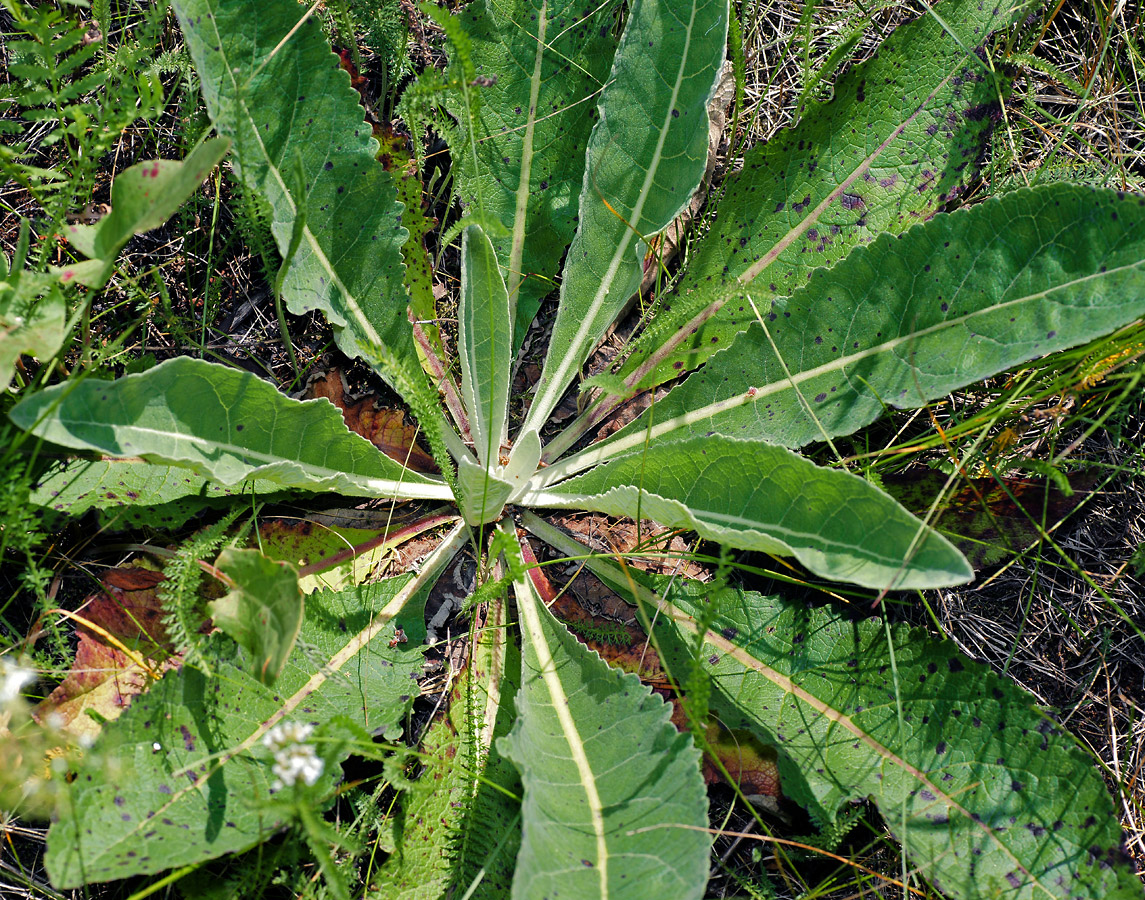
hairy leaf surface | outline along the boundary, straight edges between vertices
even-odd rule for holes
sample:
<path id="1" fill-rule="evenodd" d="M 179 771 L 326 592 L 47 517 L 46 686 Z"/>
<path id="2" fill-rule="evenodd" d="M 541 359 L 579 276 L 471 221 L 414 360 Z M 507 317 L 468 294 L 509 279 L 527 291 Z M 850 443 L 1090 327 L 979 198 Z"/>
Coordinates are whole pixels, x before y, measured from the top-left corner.
<path id="1" fill-rule="evenodd" d="M 524 784 L 523 834 L 511 896 L 524 900 L 556 894 L 570 898 L 701 898 L 706 883 L 710 840 L 701 830 L 707 825 L 707 800 L 699 767 L 699 754 L 688 735 L 678 732 L 669 721 L 671 709 L 634 675 L 617 672 L 580 643 L 541 603 L 527 574 L 514 581 L 522 634 L 522 686 L 516 697 L 517 725 L 499 746 L 521 771 Z"/>
<path id="2" fill-rule="evenodd" d="M 662 647 L 670 663 L 686 666 L 693 649 L 694 619 L 701 604 L 719 604 L 702 652 L 713 680 L 712 705 L 728 725 L 748 727 L 779 748 L 784 791 L 830 822 L 844 801 L 870 796 L 920 872 L 954 898 L 1141 898 L 1141 884 L 1123 847 L 1117 816 L 1093 759 L 1032 704 L 1029 694 L 962 655 L 953 644 L 900 625 L 885 629 L 877 620 L 854 621 L 829 608 L 815 609 L 750 592 L 726 589 L 716 598 L 704 584 L 658 581 L 669 603 L 657 617 Z"/>
<path id="3" fill-rule="evenodd" d="M 464 230 L 462 245 L 462 285 L 458 316 L 459 322 L 458 346 L 462 375 L 461 388 L 479 461 L 485 466 L 498 464 L 498 452 L 506 436 L 506 422 L 512 361 L 512 323 L 509 299 L 492 244 L 479 226 L 469 226 Z"/>
<path id="4" fill-rule="evenodd" d="M 907 512 L 898 503 L 870 483 L 846 471 L 822 468 L 781 446 L 714 436 L 653 444 L 646 451 L 608 463 L 556 487 L 523 498 L 528 505 L 589 509 L 638 519 L 648 516 L 667 526 L 697 531 L 701 536 L 733 546 L 782 555 L 793 555 L 816 574 L 872 587 L 929 587 L 967 582 L 973 574 L 965 559 L 947 540 Z"/>
<path id="5" fill-rule="evenodd" d="M 60 445 L 116 456 L 141 456 L 153 461 L 184 466 L 228 486 L 253 478 L 269 480 L 283 487 L 341 490 L 359 495 L 445 498 L 448 490 L 383 455 L 366 440 L 348 431 L 339 412 L 325 400 L 297 401 L 282 395 L 271 385 L 249 373 L 180 356 L 144 372 L 107 382 L 90 379 L 51 387 L 23 401 L 9 413 L 17 425 Z"/>
<path id="6" fill-rule="evenodd" d="M 897 238 L 887 235 L 828 270 L 816 270 L 807 286 L 784 303 L 760 308 L 765 324 L 755 324 L 728 348 L 607 443 L 590 448 L 570 465 L 548 469 L 549 478 L 671 436 L 717 433 L 798 447 L 826 436 L 846 435 L 874 420 L 888 406 L 914 408 L 1015 365 L 1090 340 L 1145 315 L 1145 198 L 1065 184 L 1020 191 L 930 221 Z"/>
<path id="7" fill-rule="evenodd" d="M 468 4 L 461 17 L 469 37 L 476 71 L 491 83 L 482 86 L 478 115 L 479 142 L 457 153 L 454 164 L 462 202 L 501 222 L 510 236 L 493 240 L 515 312 L 515 347 L 519 347 L 543 297 L 554 289 L 558 265 L 575 232 L 578 192 L 584 176 L 585 152 L 599 92 L 603 86 L 616 46 L 610 34 L 620 4 L 614 0 L 588 8 L 565 0 L 483 0 Z M 466 110 L 453 106 L 450 111 L 464 123 Z"/>
<path id="8" fill-rule="evenodd" d="M 579 202 L 577 230 L 563 271 L 559 309 L 544 369 L 524 428 L 539 427 L 560 399 L 592 349 L 639 286 L 647 239 L 666 227 L 691 198 L 704 173 L 708 152 L 707 104 L 715 85 L 725 53 L 728 8 L 726 0 L 689 0 L 671 5 L 644 0 L 634 3 L 599 105 L 599 119 L 588 143 L 585 176 Z"/>
<path id="9" fill-rule="evenodd" d="M 393 179 L 375 159 L 378 148 L 355 92 L 315 19 L 291 0 L 262 0 L 255 15 L 246 0 L 177 0 L 173 5 L 200 78 L 204 100 L 217 130 L 234 141 L 233 166 L 246 187 L 264 196 L 273 210 L 271 228 L 289 268 L 281 289 L 292 313 L 321 310 L 334 327 L 339 347 L 350 356 L 418 365 L 407 317 L 401 248 L 407 237 Z M 291 252 L 295 219 L 304 214 L 301 243 Z"/>
<path id="10" fill-rule="evenodd" d="M 242 850 L 268 838 L 280 825 L 264 808 L 269 794 L 271 759 L 259 739 L 280 720 L 323 723 L 343 715 L 368 732 L 385 729 L 401 721 L 417 691 L 410 678 L 421 672 L 424 592 L 409 575 L 341 592 L 316 593 L 309 597 L 301 637 L 273 689 L 255 679 L 243 654 L 219 663 L 213 679 L 190 667 L 169 674 L 133 703 L 82 762 L 73 786 L 71 806 L 50 831 L 47 864 L 54 885 L 68 887 L 172 868 Z M 403 627 L 411 642 L 388 647 L 397 627 Z M 216 635 L 214 651 L 225 656 L 224 638 Z"/>
<path id="11" fill-rule="evenodd" d="M 809 105 L 796 125 L 746 153 L 742 170 L 728 178 L 713 227 L 699 244 L 675 295 L 666 301 L 622 372 L 627 376 L 656 355 L 640 382 L 648 388 L 698 366 L 753 321 L 752 310 L 740 301 L 729 302 L 669 355 L 655 354 L 665 341 L 717 298 L 720 289 L 737 280 L 748 284 L 757 301 L 766 305 L 805 284 L 812 269 L 832 265 L 882 232 L 898 233 L 931 216 L 959 194 L 978 168 L 999 98 L 1009 92 L 1009 84 L 981 59 L 989 33 L 1009 25 L 1018 13 L 1007 4 L 983 3 L 978 0 L 947 0 L 894 31 L 871 60 L 857 65 L 838 79 L 830 103 Z"/>
<path id="12" fill-rule="evenodd" d="M 78 516 L 94 508 L 103 527 L 122 528 L 146 526 L 174 530 L 202 509 L 226 507 L 245 492 L 264 500 L 286 496 L 279 485 L 265 481 L 244 482 L 231 488 L 219 485 L 183 467 L 150 464 L 139 458 L 105 458 L 96 460 L 76 459 L 63 464 L 53 464 L 33 486 L 29 498 L 31 503 L 50 512 Z"/>

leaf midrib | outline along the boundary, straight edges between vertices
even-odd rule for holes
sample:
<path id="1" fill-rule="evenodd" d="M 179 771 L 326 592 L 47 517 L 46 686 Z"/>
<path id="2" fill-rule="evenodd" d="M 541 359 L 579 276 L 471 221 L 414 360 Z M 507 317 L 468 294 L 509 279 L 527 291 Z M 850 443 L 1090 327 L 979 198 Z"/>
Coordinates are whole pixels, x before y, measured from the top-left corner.
<path id="1" fill-rule="evenodd" d="M 297 217 L 298 209 L 279 169 L 274 163 L 260 134 L 234 75 L 235 68 L 230 64 L 230 58 L 224 50 L 225 45 L 217 26 L 218 15 L 211 15 L 212 31 L 216 37 L 217 52 L 225 64 L 224 68 L 232 85 L 235 105 L 242 110 L 250 131 L 254 136 L 261 153 L 281 192 L 293 213 Z M 376 345 L 384 347 L 385 343 L 366 317 L 354 295 L 347 287 L 319 244 L 308 224 L 303 222 L 302 230 L 310 248 L 341 294 L 348 310 L 367 338 Z M 271 56 L 261 62 L 259 70 L 273 57 L 273 51 Z M 217 6 L 213 3 L 211 8 L 217 10 Z"/>
<path id="2" fill-rule="evenodd" d="M 459 524 L 426 563 L 421 574 L 411 579 L 374 617 L 368 626 L 353 637 L 292 695 L 284 700 L 280 707 L 239 744 L 215 757 L 212 765 L 184 787 L 176 791 L 157 810 L 120 838 L 104 845 L 104 854 L 134 837 L 157 817 L 193 791 L 201 791 L 210 778 L 228 762 L 247 751 L 271 729 L 288 715 L 368 645 L 395 617 L 431 574 L 436 574 L 434 560 L 459 545 L 458 537 L 465 538 L 465 528 Z M 173 775 L 192 771 L 205 762 L 211 762 L 210 758 L 184 766 Z"/>
<path id="3" fill-rule="evenodd" d="M 538 508 L 571 508 L 591 497 L 606 497 L 628 491 L 638 491 L 645 496 L 676 505 L 691 518 L 706 524 L 729 524 L 738 533 L 746 532 L 787 545 L 789 551 L 794 553 L 794 546 L 781 538 L 802 539 L 801 545 L 820 552 L 848 552 L 872 563 L 897 566 L 903 564 L 900 556 L 881 556 L 867 552 L 859 545 L 827 539 L 817 532 L 813 533 L 798 531 L 779 524 L 767 523 L 767 531 L 761 531 L 759 520 L 713 511 L 632 485 L 622 485 L 610 489 L 600 494 L 562 494 L 555 491 L 538 491 L 528 494 L 519 501 L 521 505 Z"/>
<path id="4" fill-rule="evenodd" d="M 546 49 L 547 19 L 547 0 L 542 0 L 538 18 L 537 48 L 535 54 L 534 67 L 530 82 L 530 94 L 527 120 L 522 140 L 520 177 L 517 188 L 507 287 L 511 311 L 510 321 L 516 323 L 516 303 L 522 278 L 522 270 L 528 203 L 531 195 L 530 186 L 534 139 L 544 54 Z"/>
<path id="5" fill-rule="evenodd" d="M 841 356 L 837 359 L 762 386 L 750 388 L 733 396 L 691 410 L 687 413 L 664 420 L 648 429 L 584 450 L 537 473 L 533 490 L 538 491 L 606 460 L 620 456 L 678 429 L 689 427 L 711 418 L 719 413 L 752 403 L 828 373 L 837 371 L 942 330 L 965 324 L 977 317 L 993 314 L 1017 305 L 1045 299 L 1055 293 L 1071 289 L 1087 282 L 1105 278 L 1145 267 L 1145 260 L 1098 272 L 1055 285 L 1051 288 L 998 303 L 883 342 L 858 352 Z M 735 343 L 718 352 L 720 356 L 735 351 Z"/>
<path id="6" fill-rule="evenodd" d="M 318 474 L 325 478 L 342 477 L 402 493 L 409 493 L 410 488 L 418 492 L 415 497 L 412 493 L 407 499 L 452 499 L 452 494 L 446 485 L 434 483 L 407 470 L 412 477 L 408 481 L 357 475 L 344 470 L 268 454 L 247 447 L 172 431 L 136 425 L 116 426 L 117 435 L 127 436 L 136 434 L 166 438 L 188 443 L 202 451 L 221 450 L 240 458 L 246 457 L 258 460 L 267 465 L 285 464 Z M 107 426 L 105 421 L 61 417 L 58 422 L 63 427 L 79 426 L 79 431 Z M 180 461 L 211 463 L 206 451 L 200 460 L 157 452 L 148 452 L 147 456 L 169 459 L 173 463 Z M 259 476 L 257 466 L 252 472 L 242 477 L 240 481 Z M 218 479 L 226 487 L 231 483 Z"/>
<path id="7" fill-rule="evenodd" d="M 561 684 L 554 660 L 544 634 L 537 608 L 538 598 L 530 580 L 527 576 L 524 581 L 515 582 L 516 597 L 527 601 L 518 603 L 521 619 L 537 657 L 542 679 L 549 696 L 549 704 L 556 715 L 585 794 L 596 846 L 597 856 L 595 868 L 598 874 L 601 900 L 609 900 L 608 870 L 609 855 L 604 830 L 603 806 L 583 741 L 569 708 L 569 699 Z"/>
<path id="8" fill-rule="evenodd" d="M 671 95 L 659 133 L 657 143 L 638 195 L 620 239 L 594 297 L 569 347 L 546 385 L 545 390 L 534 399 L 521 431 L 538 426 L 536 419 L 548 416 L 567 386 L 572 366 L 579 368 L 582 363 L 581 352 L 588 334 L 595 322 L 600 308 L 608 297 L 620 266 L 625 259 L 633 238 L 635 227 L 639 222 L 657 172 L 683 80 L 683 72 L 688 62 L 697 8 L 699 0 L 693 0 L 690 6 L 690 17 L 686 32 L 686 37 Z M 602 107 L 601 124 L 605 121 Z"/>

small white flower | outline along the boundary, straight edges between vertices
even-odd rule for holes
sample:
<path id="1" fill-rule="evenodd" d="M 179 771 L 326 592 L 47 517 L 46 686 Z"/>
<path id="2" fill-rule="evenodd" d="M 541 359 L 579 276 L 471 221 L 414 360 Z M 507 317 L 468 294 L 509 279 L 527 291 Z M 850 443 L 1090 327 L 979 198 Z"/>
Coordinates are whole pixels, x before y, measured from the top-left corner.
<path id="1" fill-rule="evenodd" d="M 314 725 L 310 723 L 286 722 L 281 722 L 266 733 L 262 739 L 263 744 L 272 750 L 277 751 L 292 744 L 304 743 L 314 729 Z"/>
<path id="2" fill-rule="evenodd" d="M 6 705 L 17 699 L 25 687 L 37 681 L 38 677 L 35 671 L 12 661 L 6 657 L 0 657 L 0 701 L 0 706 Z"/>
<path id="3" fill-rule="evenodd" d="M 315 728 L 309 723 L 283 723 L 277 725 L 264 735 L 262 743 L 274 752 L 275 761 L 271 769 L 275 779 L 270 788 L 276 792 L 287 786 L 292 786 L 300 780 L 307 785 L 313 785 L 324 772 L 324 763 L 317 755 L 313 746 L 305 742 Z"/>

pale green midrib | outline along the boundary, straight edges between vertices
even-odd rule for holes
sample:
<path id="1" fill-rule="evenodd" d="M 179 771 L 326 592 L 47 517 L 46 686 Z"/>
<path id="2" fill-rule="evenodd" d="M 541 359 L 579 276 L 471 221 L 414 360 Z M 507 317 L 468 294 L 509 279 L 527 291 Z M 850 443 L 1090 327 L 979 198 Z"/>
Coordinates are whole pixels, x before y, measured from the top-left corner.
<path id="1" fill-rule="evenodd" d="M 904 120 L 890 131 L 887 137 L 844 178 L 829 191 L 825 198 L 795 225 L 791 227 L 757 260 L 734 280 L 741 285 L 749 284 L 783 253 L 788 247 L 814 224 L 818 223 L 821 215 L 839 196 L 865 172 L 869 171 L 870 167 L 905 130 L 952 77 L 952 73 L 944 77 Z M 635 384 L 651 370 L 647 361 L 633 373 L 636 378 Z M 681 335 L 682 329 L 668 334 L 669 341 L 675 333 Z M 722 306 L 731 295 L 717 301 Z"/>
<path id="2" fill-rule="evenodd" d="M 135 434 L 163 438 L 176 442 L 184 442 L 204 452 L 203 458 L 176 457 L 161 450 L 140 450 L 146 455 L 171 459 L 172 463 L 179 461 L 208 464 L 213 462 L 205 452 L 220 450 L 237 456 L 255 459 L 266 465 L 284 464 L 298 467 L 304 471 L 318 473 L 324 478 L 346 478 L 390 491 L 405 492 L 409 496 L 398 499 L 451 499 L 452 495 L 447 485 L 433 482 L 416 475 L 410 470 L 406 470 L 413 476 L 409 482 L 371 476 L 363 476 L 317 464 L 289 458 L 225 442 L 210 440 L 192 435 L 135 425 L 117 426 L 117 435 L 127 437 Z M 73 426 L 80 426 L 78 432 L 106 426 L 106 422 L 60 417 L 60 426 L 74 431 Z M 244 476 L 242 480 L 261 477 L 256 466 L 251 475 Z M 396 461 L 388 460 L 400 466 Z"/>
<path id="3" fill-rule="evenodd" d="M 463 387 L 471 420 L 470 425 L 471 435 L 481 463 L 488 466 L 488 443 L 485 432 L 489 430 L 485 418 L 486 411 L 480 403 L 477 379 L 477 347 L 470 337 L 476 335 L 476 303 L 473 299 L 475 291 L 472 268 L 467 258 L 474 253 L 467 233 L 464 239 L 465 247 L 462 254 L 462 271 L 464 310 L 465 321 L 461 323 L 462 328 L 458 336 L 463 378 Z"/>
<path id="4" fill-rule="evenodd" d="M 535 398 L 521 431 L 538 426 L 535 420 L 547 418 L 568 385 L 570 367 L 582 365 L 581 351 L 602 305 L 608 297 L 618 269 L 625 259 L 633 238 L 633 230 L 639 222 L 658 168 L 683 79 L 683 70 L 687 64 L 695 21 L 697 0 L 691 3 L 691 13 L 686 32 L 686 38 L 671 96 L 653 155 L 635 204 L 629 218 L 631 224 L 626 226 L 599 287 L 569 347 L 546 384 L 545 390 Z"/>
<path id="5" fill-rule="evenodd" d="M 213 14 L 210 19 L 216 36 L 217 53 L 223 61 L 225 69 L 233 87 L 236 106 L 241 108 L 264 159 L 292 213 L 297 218 L 298 209 L 277 166 L 273 163 L 252 116 L 234 75 L 235 70 L 222 49 L 225 45 L 217 28 L 218 16 Z M 366 338 L 379 347 L 386 347 L 380 335 L 369 321 L 353 294 L 347 287 L 322 249 L 308 224 L 303 223 L 303 232 L 312 251 L 341 294 L 348 309 Z M 212 9 L 217 9 L 212 3 Z"/>
<path id="6" fill-rule="evenodd" d="M 946 807 L 978 826 L 1010 860 L 1013 865 L 1030 879 L 1030 884 L 1035 885 L 1050 897 L 1056 896 L 1019 859 L 1011 848 L 996 835 L 996 830 L 975 817 L 953 796 L 938 785 L 925 771 L 913 765 L 872 736 L 843 711 L 814 695 L 751 654 L 745 649 L 709 629 L 702 639 L 731 657 L 746 669 L 757 672 L 782 691 L 796 698 L 851 733 L 879 757 L 913 778 L 935 796 L 942 799 Z M 657 606 L 667 605 L 670 609 L 668 613 L 677 624 L 695 636 L 698 630 L 693 619 L 667 600 Z"/>
<path id="7" fill-rule="evenodd" d="M 540 89 L 547 30 L 547 0 L 543 0 L 540 8 L 537 41 L 533 73 L 531 77 L 528 116 L 521 149 L 521 171 L 517 191 L 507 287 L 510 306 L 510 322 L 515 324 L 517 299 L 522 278 L 523 252 L 526 233 L 527 210 L 530 193 L 531 168 L 536 121 L 536 113 Z"/>
<path id="8" fill-rule="evenodd" d="M 494 456 L 498 448 L 494 446 L 494 420 L 500 418 L 500 430 L 504 428 L 505 416 L 496 417 L 495 410 L 497 395 L 497 357 L 494 351 L 496 330 L 491 322 L 489 340 L 476 341 L 468 338 L 478 334 L 478 303 L 473 300 L 475 289 L 472 266 L 467 265 L 467 255 L 464 251 L 462 255 L 465 322 L 459 336 L 463 374 L 463 390 L 468 380 L 468 388 L 465 392 L 470 412 L 472 436 L 480 464 L 484 467 L 485 477 L 483 481 L 480 510 L 484 519 L 489 508 L 492 481 L 501 481 L 493 476 Z M 491 348 L 488 354 L 492 369 L 488 383 L 489 403 L 487 410 L 481 402 L 477 375 L 479 368 L 478 343 L 489 343 Z M 472 250 L 472 242 L 467 233 L 464 240 L 470 256 L 476 259 L 476 252 L 482 253 L 486 263 L 479 266 L 487 279 L 492 275 L 487 264 L 497 265 L 496 260 L 484 257 L 487 239 L 480 231 L 480 251 Z M 485 304 L 492 318 L 495 314 L 491 302 Z"/>
<path id="9" fill-rule="evenodd" d="M 795 685 L 792 679 L 781 674 L 755 657 L 747 654 L 752 664 L 745 663 L 738 654 L 747 652 L 718 632 L 709 629 L 703 638 L 706 642 L 732 656 L 746 669 L 757 671 L 781 690 L 806 702 L 820 713 L 824 714 L 861 739 L 880 757 L 907 774 L 928 784 L 934 795 L 943 799 L 949 807 L 973 822 L 973 817 L 957 800 L 939 786 L 931 785 L 929 776 L 871 737 L 842 711 Z M 659 615 L 666 615 L 694 637 L 697 633 L 695 622 L 686 612 L 673 604 L 667 598 L 634 581 L 607 558 L 603 558 L 590 548 L 529 512 L 523 514 L 523 523 L 528 530 L 569 556 L 585 558 L 588 569 L 616 584 L 624 584 L 639 598 L 639 602 Z M 993 830 L 981 822 L 975 822 L 1025 873 L 1030 874 Z M 1031 875 L 1032 882 L 1041 887 L 1041 883 Z"/>
<path id="10" fill-rule="evenodd" d="M 536 473 L 534 489 L 540 490 L 610 458 L 621 455 L 673 431 L 699 423 L 719 413 L 751 403 L 780 392 L 794 389 L 795 385 L 860 362 L 870 357 L 883 354 L 936 332 L 964 324 L 978 317 L 994 313 L 1021 304 L 1044 299 L 1056 292 L 1068 290 L 1080 284 L 1145 267 L 1144 260 L 1089 275 L 1031 294 L 1005 301 L 885 342 L 776 381 L 697 408 L 654 425 L 649 429 L 631 434 L 614 442 L 588 448 L 562 462 L 558 462 Z M 734 343 L 719 353 L 735 352 Z"/>
<path id="11" fill-rule="evenodd" d="M 441 563 L 439 557 L 456 552 L 465 536 L 464 526 L 460 522 L 426 562 L 420 573 L 413 578 L 374 616 L 369 625 L 355 635 L 336 653 L 268 718 L 256 726 L 250 735 L 233 748 L 223 752 L 214 761 L 214 765 L 186 786 L 174 792 L 162 806 L 119 839 L 103 846 L 111 849 L 134 837 L 154 819 L 192 791 L 200 791 L 214 773 L 240 754 L 250 749 L 260 738 L 301 704 L 373 640 L 385 625 L 389 623 L 431 576 L 435 578 Z M 202 767 L 201 761 L 183 767 L 178 773 L 189 772 Z"/>
<path id="12" fill-rule="evenodd" d="M 568 706 L 569 700 L 564 691 L 545 637 L 536 606 L 538 599 L 532 588 L 531 581 L 516 581 L 515 586 L 518 597 L 527 599 L 518 604 L 522 622 L 531 638 L 546 689 L 550 697 L 550 705 L 556 714 L 586 797 L 597 853 L 596 870 L 598 874 L 601 900 L 609 900 L 608 869 L 608 847 L 604 832 L 603 807 L 584 745 Z"/>
<path id="13" fill-rule="evenodd" d="M 595 497 L 619 496 L 623 492 L 640 492 L 643 496 L 676 505 L 696 522 L 726 526 L 738 533 L 751 532 L 784 545 L 793 553 L 796 547 L 783 538 L 802 541 L 798 546 L 807 547 L 820 552 L 847 552 L 874 563 L 898 566 L 903 562 L 902 557 L 876 554 L 857 544 L 824 538 L 822 534 L 799 531 L 779 524 L 764 523 L 759 520 L 710 510 L 670 497 L 630 485 L 622 485 L 610 489 L 601 494 L 563 494 L 552 491 L 535 491 L 524 496 L 517 502 L 521 505 L 536 508 L 575 508 Z"/>

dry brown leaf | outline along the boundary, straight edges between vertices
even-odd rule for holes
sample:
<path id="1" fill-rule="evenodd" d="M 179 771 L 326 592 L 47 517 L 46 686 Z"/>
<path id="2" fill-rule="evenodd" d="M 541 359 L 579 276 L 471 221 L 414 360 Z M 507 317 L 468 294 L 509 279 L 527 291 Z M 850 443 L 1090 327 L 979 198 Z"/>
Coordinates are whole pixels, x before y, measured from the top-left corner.
<path id="1" fill-rule="evenodd" d="M 64 680 L 32 713 L 38 722 L 55 725 L 78 740 L 93 739 L 100 732 L 102 720 L 116 720 L 133 698 L 164 672 L 181 664 L 162 624 L 162 608 L 155 591 L 163 577 L 162 573 L 136 568 L 110 569 L 102 578 L 103 590 L 91 595 L 73 618 L 77 623 L 78 646 L 72 669 Z"/>
<path id="2" fill-rule="evenodd" d="M 416 443 L 417 425 L 407 424 L 403 411 L 379 408 L 376 399 L 371 396 L 347 403 L 345 378 L 339 368 L 333 367 L 309 385 L 306 393 L 309 398 L 325 397 L 342 412 L 345 423 L 350 430 L 369 440 L 380 450 L 392 459 L 418 472 L 435 473 L 439 470 L 431 455 Z"/>

